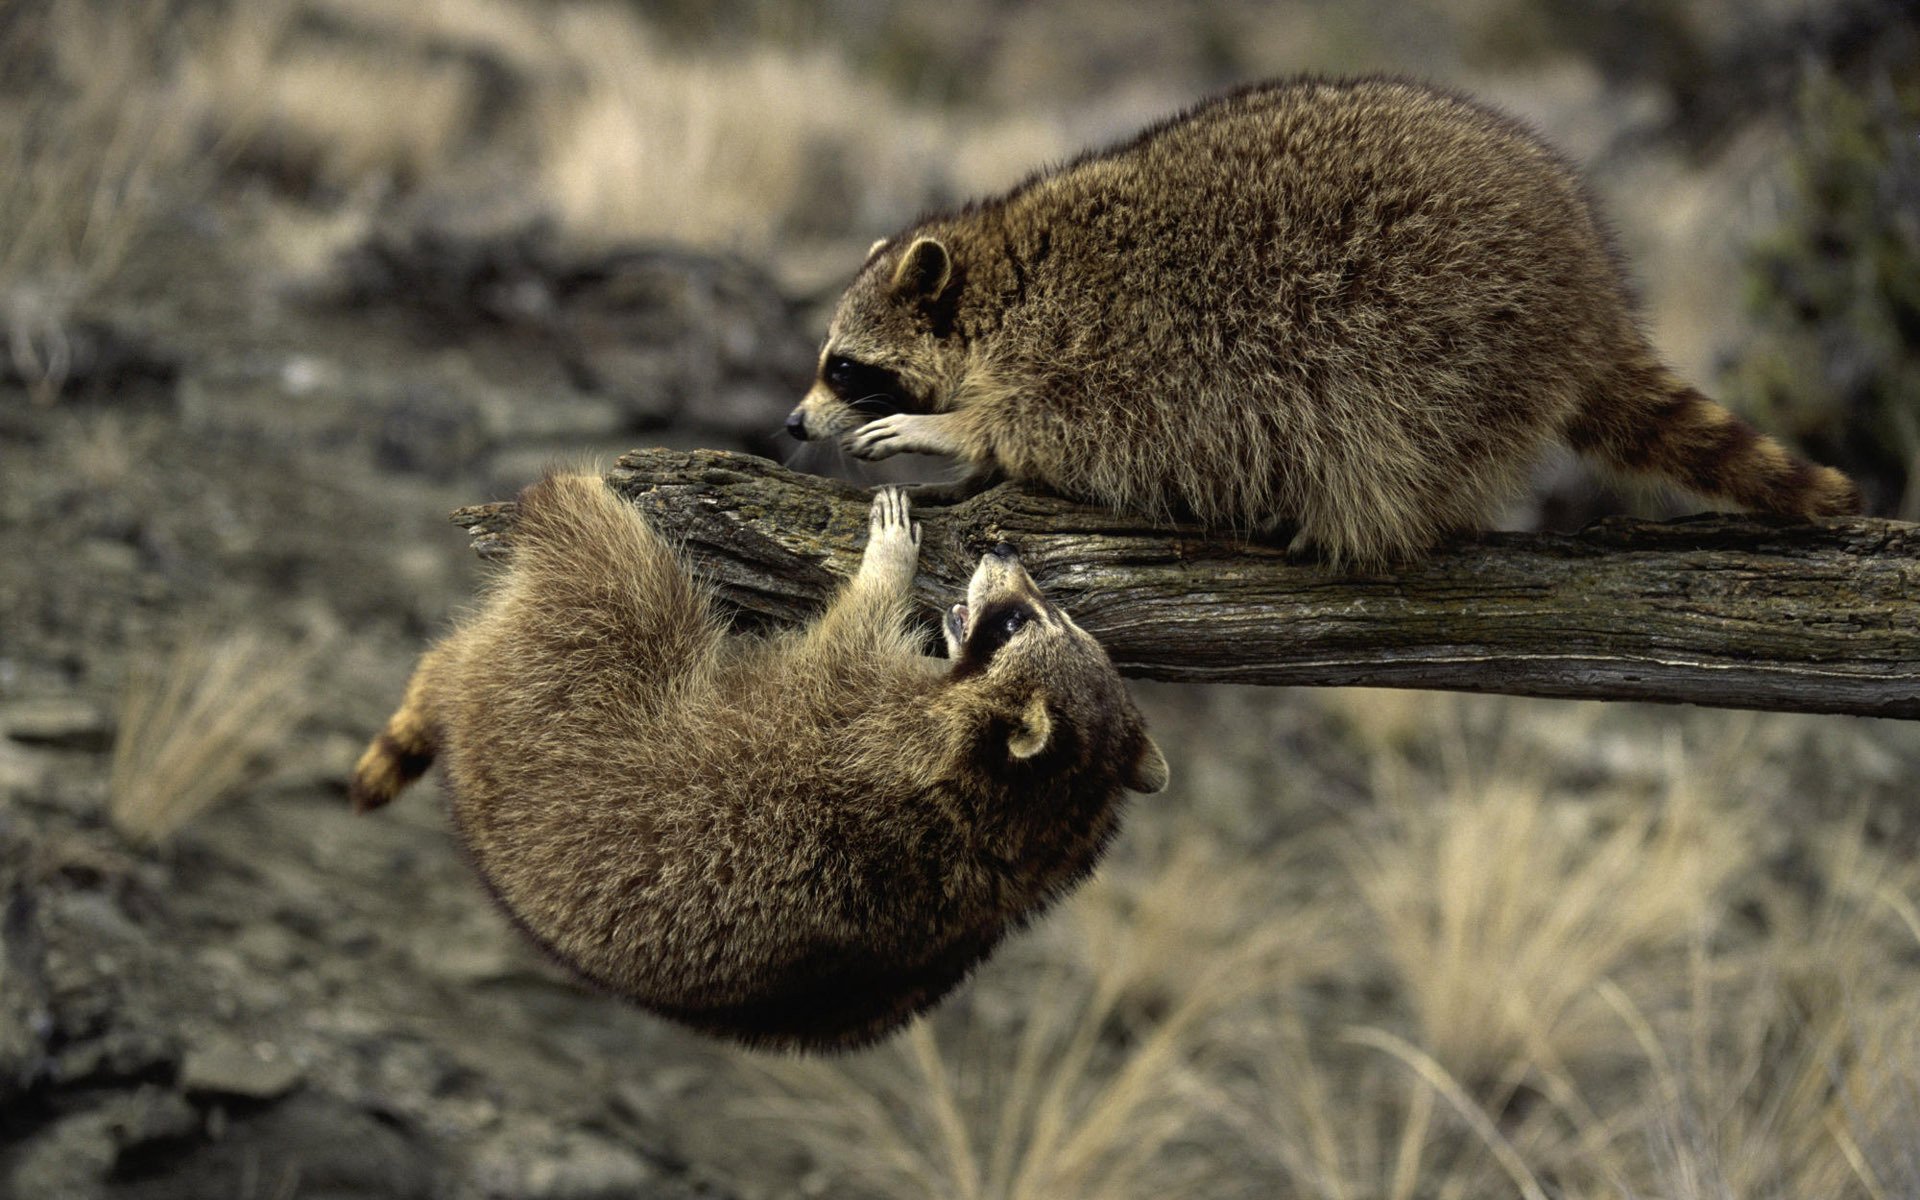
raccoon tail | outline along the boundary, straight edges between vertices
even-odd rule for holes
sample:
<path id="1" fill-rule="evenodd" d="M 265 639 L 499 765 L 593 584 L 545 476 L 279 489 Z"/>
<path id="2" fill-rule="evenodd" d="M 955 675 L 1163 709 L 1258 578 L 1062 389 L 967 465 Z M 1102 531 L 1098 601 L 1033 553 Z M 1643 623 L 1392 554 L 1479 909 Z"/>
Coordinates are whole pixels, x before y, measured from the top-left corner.
<path id="1" fill-rule="evenodd" d="M 368 813 L 389 803 L 430 768 L 439 748 L 438 735 L 430 716 L 427 679 L 434 655 L 431 650 L 418 666 L 408 684 L 402 704 L 360 756 L 349 781 L 349 798 L 355 813 Z"/>
<path id="2" fill-rule="evenodd" d="M 552 663 L 562 664 L 580 680 L 595 679 L 626 689 L 641 681 L 634 703 L 660 701 L 667 681 L 685 679 L 709 660 L 726 627 L 716 618 L 707 586 L 695 580 L 679 553 L 647 523 L 638 510 L 609 488 L 597 474 L 551 473 L 521 492 L 520 519 L 514 530 L 514 574 L 530 627 Z"/>
<path id="3" fill-rule="evenodd" d="M 1588 403 L 1566 431 L 1571 446 L 1626 471 L 1659 475 L 1706 497 L 1728 500 L 1751 510 L 1806 519 L 1859 514 L 1863 502 L 1856 484 L 1841 471 L 1807 462 L 1654 362 L 1623 367 Z"/>

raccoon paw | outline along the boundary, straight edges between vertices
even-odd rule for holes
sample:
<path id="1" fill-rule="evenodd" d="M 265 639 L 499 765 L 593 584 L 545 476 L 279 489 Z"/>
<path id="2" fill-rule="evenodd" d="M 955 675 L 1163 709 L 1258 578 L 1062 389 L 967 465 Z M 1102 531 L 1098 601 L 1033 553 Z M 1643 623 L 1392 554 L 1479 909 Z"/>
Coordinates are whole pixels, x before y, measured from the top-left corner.
<path id="1" fill-rule="evenodd" d="M 921 535 L 920 526 L 910 520 L 910 503 L 903 489 L 888 486 L 875 494 L 870 511 L 869 537 L 859 570 L 862 578 L 904 591 L 909 588 L 917 566 Z"/>
<path id="2" fill-rule="evenodd" d="M 902 453 L 954 455 L 961 449 L 947 434 L 940 414 L 918 414 L 896 413 L 865 424 L 851 434 L 845 447 L 856 457 L 870 461 L 877 461 Z"/>

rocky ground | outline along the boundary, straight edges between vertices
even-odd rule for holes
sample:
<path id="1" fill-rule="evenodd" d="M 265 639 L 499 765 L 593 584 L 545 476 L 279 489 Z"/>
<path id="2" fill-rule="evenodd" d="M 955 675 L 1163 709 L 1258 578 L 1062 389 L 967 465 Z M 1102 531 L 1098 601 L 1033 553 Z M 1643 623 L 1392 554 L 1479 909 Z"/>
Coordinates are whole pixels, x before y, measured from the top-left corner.
<path id="1" fill-rule="evenodd" d="M 794 307 L 750 264 L 666 248 L 570 262 L 536 235 L 475 245 L 420 237 L 368 242 L 320 286 L 295 292 L 235 260 L 248 239 L 244 204 L 195 213 L 93 318 L 65 389 L 48 404 L 0 385 L 0 500 L 8 552 L 0 560 L 0 896 L 5 896 L 0 988 L 0 1194 L 16 1196 L 594 1196 L 731 1194 L 691 1165 L 688 1114 L 719 1115 L 710 1048 L 560 978 L 504 928 L 452 849 L 430 791 L 375 819 L 353 819 L 343 804 L 344 771 L 397 694 L 414 655 L 472 588 L 477 567 L 444 514 L 458 504 L 509 494 L 553 456 L 676 441 L 765 452 L 812 364 Z M 150 853 L 115 834 L 104 811 L 116 706 L 131 664 L 181 636 L 183 620 L 224 633 L 247 629 L 308 650 L 308 716 L 239 801 Z"/>

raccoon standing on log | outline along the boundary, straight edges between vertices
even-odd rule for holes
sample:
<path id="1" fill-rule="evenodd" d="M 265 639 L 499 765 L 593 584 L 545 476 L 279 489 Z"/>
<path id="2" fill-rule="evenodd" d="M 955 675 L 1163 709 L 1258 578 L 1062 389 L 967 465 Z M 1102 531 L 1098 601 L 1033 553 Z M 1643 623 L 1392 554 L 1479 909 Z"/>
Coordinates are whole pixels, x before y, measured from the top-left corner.
<path id="1" fill-rule="evenodd" d="M 1035 175 L 1006 194 L 923 220 L 875 246 L 833 316 L 815 384 L 787 422 L 797 439 L 845 437 L 852 454 L 873 460 L 908 451 L 957 457 L 975 482 L 1002 475 L 1159 521 L 1183 516 L 1240 534 L 1286 526 L 1330 559 L 1376 565 L 1418 552 L 1449 531 L 1478 526 L 1523 491 L 1531 470 L 1555 442 L 1735 505 L 1808 519 L 1858 512 L 1861 498 L 1847 476 L 1796 457 L 1668 371 L 1640 329 L 1621 262 L 1576 170 L 1516 120 L 1446 92 L 1390 78 L 1340 82 L 1305 79 L 1251 87 L 1205 102 L 1113 147 Z"/>
<path id="2" fill-rule="evenodd" d="M 1088 874 L 1116 829 L 1123 790 L 1159 792 L 1168 769 L 1105 652 L 1041 592 L 1005 546 L 986 555 L 944 623 L 949 658 L 927 657 L 907 624 L 920 536 L 897 489 L 877 496 L 861 568 L 823 615 L 806 628 L 766 637 L 733 634 L 675 552 L 598 478 L 550 477 L 523 492 L 510 565 L 481 612 L 423 656 L 398 710 L 355 767 L 349 795 L 360 812 L 385 805 L 440 757 L 457 834 L 500 904 L 544 949 L 588 980 L 698 1029 L 765 1046 L 844 1047 L 875 1039 L 937 1001 L 1000 941 Z"/>

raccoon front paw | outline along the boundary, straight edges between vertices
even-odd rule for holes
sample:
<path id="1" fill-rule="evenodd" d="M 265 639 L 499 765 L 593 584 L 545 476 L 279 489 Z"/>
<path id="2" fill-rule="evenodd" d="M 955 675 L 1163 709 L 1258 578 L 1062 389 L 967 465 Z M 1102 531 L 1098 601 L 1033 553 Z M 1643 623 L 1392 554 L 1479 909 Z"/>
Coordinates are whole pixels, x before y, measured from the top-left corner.
<path id="1" fill-rule="evenodd" d="M 918 414 L 896 413 L 864 424 L 847 438 L 846 449 L 856 457 L 870 461 L 879 461 L 900 453 L 954 455 L 960 448 L 946 433 L 940 414 Z"/>
<path id="2" fill-rule="evenodd" d="M 880 586 L 894 588 L 904 592 L 910 587 L 917 565 L 921 535 L 920 526 L 910 520 L 910 503 L 904 490 L 896 487 L 886 487 L 876 493 L 871 505 L 869 535 L 859 571 L 862 578 Z"/>

